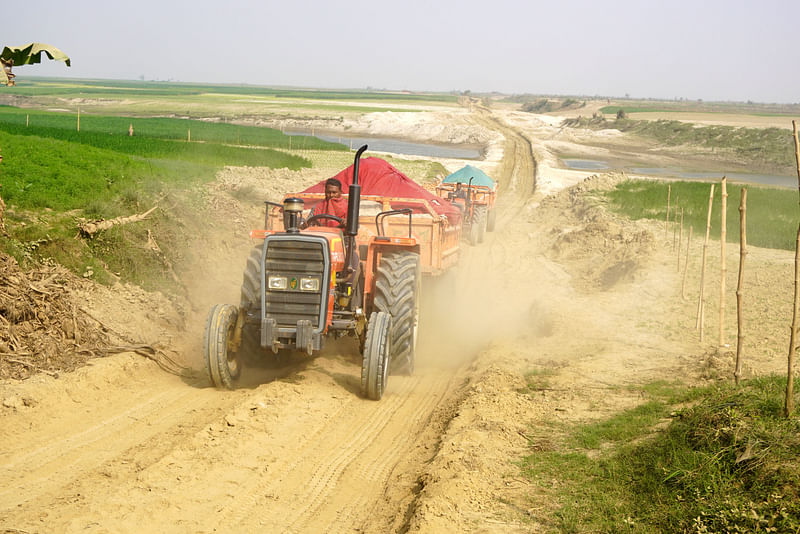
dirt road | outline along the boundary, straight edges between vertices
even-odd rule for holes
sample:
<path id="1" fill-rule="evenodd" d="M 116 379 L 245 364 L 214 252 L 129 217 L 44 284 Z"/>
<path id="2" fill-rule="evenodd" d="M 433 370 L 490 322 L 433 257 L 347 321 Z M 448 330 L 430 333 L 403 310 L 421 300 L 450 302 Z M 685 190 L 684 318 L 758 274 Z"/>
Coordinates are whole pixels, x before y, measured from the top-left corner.
<path id="1" fill-rule="evenodd" d="M 159 531 L 217 531 L 344 532 L 358 529 L 382 532 L 389 526 L 402 531 L 414 503 L 421 466 L 436 456 L 441 434 L 460 404 L 469 372 L 466 366 L 486 343 L 463 335 L 459 316 L 438 318 L 443 300 L 445 311 L 460 304 L 449 292 L 464 293 L 478 266 L 478 250 L 464 258 L 465 269 L 441 283 L 427 282 L 423 322 L 437 326 L 424 332 L 418 372 L 414 377 L 392 377 L 388 393 L 380 403 L 359 399 L 359 361 L 355 344 L 344 340 L 328 348 L 320 358 L 289 362 L 283 369 L 248 369 L 244 387 L 234 392 L 212 390 L 201 376 L 186 380 L 165 373 L 137 355 L 126 355 L 93 362 L 91 366 L 57 380 L 45 377 L 4 388 L 3 395 L 14 408 L 4 412 L 0 449 L 0 528 L 29 532 L 140 531 L 145 524 Z M 504 179 L 512 189 L 525 188 L 514 204 L 533 192 L 531 152 L 519 152 L 517 135 L 509 141 L 511 161 Z M 189 335 L 177 342 L 191 367 L 201 370 L 199 343 Z M 241 275 L 227 279 L 233 294 Z M 196 327 L 190 329 L 198 341 L 201 337 Z M 449 336 L 466 338 L 447 343 Z"/>
<path id="2" fill-rule="evenodd" d="M 0 532 L 466 532 L 537 532 L 553 506 L 547 488 L 532 488 L 513 464 L 535 444 L 542 451 L 552 446 L 541 422 L 592 420 L 639 402 L 636 394 L 619 386 L 690 373 L 698 366 L 697 345 L 676 327 L 687 306 L 675 294 L 679 284 L 674 262 L 651 225 L 618 220 L 598 206 L 592 191 L 613 184 L 613 178 L 599 178 L 547 198 L 534 192 L 535 168 L 529 138 L 485 110 L 474 119 L 505 136 L 497 229 L 481 247 L 466 248 L 459 271 L 424 285 L 418 372 L 412 377 L 391 377 L 386 395 L 379 403 L 358 398 L 360 363 L 355 343 L 340 339 L 315 359 L 297 359 L 278 369 L 247 369 L 242 389 L 231 392 L 209 388 L 199 357 L 203 316 L 212 301 L 235 301 L 249 242 L 229 237 L 247 226 L 239 219 L 202 243 L 198 272 L 186 277 L 198 300 L 186 319 L 188 332 L 153 332 L 199 374 L 183 379 L 163 372 L 150 361 L 131 353 L 94 361 L 90 366 L 56 379 L 42 375 L 24 382 L 0 384 Z M 535 393 L 526 391 L 526 372 L 547 370 L 552 386 Z M 93 304 L 111 322 L 120 306 L 111 294 Z M 118 318 L 143 331 L 130 314 Z M 141 315 L 152 315 L 144 302 Z"/>

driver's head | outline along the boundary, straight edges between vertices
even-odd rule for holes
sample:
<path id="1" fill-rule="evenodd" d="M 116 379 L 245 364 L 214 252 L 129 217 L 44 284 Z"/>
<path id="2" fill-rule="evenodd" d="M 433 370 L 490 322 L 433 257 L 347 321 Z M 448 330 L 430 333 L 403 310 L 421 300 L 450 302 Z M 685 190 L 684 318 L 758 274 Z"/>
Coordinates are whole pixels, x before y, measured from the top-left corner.
<path id="1" fill-rule="evenodd" d="M 342 189 L 342 184 L 337 178 L 331 178 L 326 181 L 325 188 L 325 196 L 326 200 L 336 199 L 341 197 Z"/>

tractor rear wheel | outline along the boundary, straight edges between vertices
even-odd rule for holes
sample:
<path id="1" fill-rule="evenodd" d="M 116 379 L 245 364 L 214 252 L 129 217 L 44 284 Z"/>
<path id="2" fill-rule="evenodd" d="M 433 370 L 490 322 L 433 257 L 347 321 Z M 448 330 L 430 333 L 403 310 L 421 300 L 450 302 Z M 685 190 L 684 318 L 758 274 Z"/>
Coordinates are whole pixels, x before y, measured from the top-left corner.
<path id="1" fill-rule="evenodd" d="M 239 378 L 241 370 L 241 364 L 238 353 L 232 350 L 231 343 L 234 336 L 238 311 L 236 307 L 230 304 L 218 304 L 213 307 L 208 316 L 205 330 L 203 352 L 209 378 L 213 385 L 219 388 L 234 389 L 235 383 Z"/>
<path id="2" fill-rule="evenodd" d="M 411 375 L 414 371 L 418 328 L 421 279 L 420 255 L 411 251 L 395 251 L 383 254 L 380 264 L 377 269 L 375 289 L 374 306 L 376 311 L 388 313 L 392 319 L 392 351 L 390 357 L 390 369 L 393 374 Z"/>
<path id="3" fill-rule="evenodd" d="M 488 211 L 487 220 L 487 230 L 492 233 L 495 229 L 496 221 L 496 210 L 493 208 Z"/>
<path id="4" fill-rule="evenodd" d="M 475 217 L 475 223 L 478 227 L 477 234 L 477 239 L 478 243 L 482 243 L 484 240 L 487 227 L 487 211 L 485 207 L 476 208 Z"/>
<path id="5" fill-rule="evenodd" d="M 392 317 L 386 312 L 373 312 L 370 316 L 366 331 L 364 350 L 362 356 L 361 383 L 361 395 L 372 400 L 380 400 L 384 394 L 388 378 L 388 370 L 391 347 L 391 339 Z"/>

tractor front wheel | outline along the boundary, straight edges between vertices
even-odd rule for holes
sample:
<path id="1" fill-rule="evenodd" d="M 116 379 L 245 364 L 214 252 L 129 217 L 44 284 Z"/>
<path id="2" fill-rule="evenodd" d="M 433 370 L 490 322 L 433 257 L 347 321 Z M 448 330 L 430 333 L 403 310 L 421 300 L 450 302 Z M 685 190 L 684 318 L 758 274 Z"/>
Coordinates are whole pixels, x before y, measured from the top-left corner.
<path id="1" fill-rule="evenodd" d="M 391 328 L 392 318 L 388 313 L 380 312 L 373 312 L 368 321 L 365 344 L 362 358 L 361 381 L 361 395 L 372 400 L 381 400 L 386 387 L 388 376 L 389 356 L 391 348 Z"/>
<path id="2" fill-rule="evenodd" d="M 478 243 L 479 235 L 479 231 L 476 217 L 472 217 L 474 218 L 470 221 L 469 236 L 469 241 L 471 246 L 476 246 Z"/>
<path id="3" fill-rule="evenodd" d="M 241 364 L 238 353 L 231 345 L 235 334 L 238 311 L 234 305 L 228 304 L 218 304 L 213 307 L 209 314 L 205 330 L 203 352 L 209 378 L 212 384 L 219 388 L 233 389 L 241 373 Z"/>

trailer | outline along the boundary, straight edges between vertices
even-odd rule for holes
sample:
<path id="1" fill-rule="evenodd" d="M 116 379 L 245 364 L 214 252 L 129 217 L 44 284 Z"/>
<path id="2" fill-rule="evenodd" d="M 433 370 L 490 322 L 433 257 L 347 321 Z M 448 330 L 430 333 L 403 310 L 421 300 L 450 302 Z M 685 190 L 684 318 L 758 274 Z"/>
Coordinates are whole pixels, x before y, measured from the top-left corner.
<path id="1" fill-rule="evenodd" d="M 441 183 L 436 186 L 436 195 L 453 203 L 463 212 L 463 235 L 467 237 L 473 246 L 483 241 L 486 231 L 494 231 L 496 223 L 496 212 L 494 207 L 497 194 L 497 183 L 481 170 L 470 165 L 466 166 L 445 178 Z"/>

